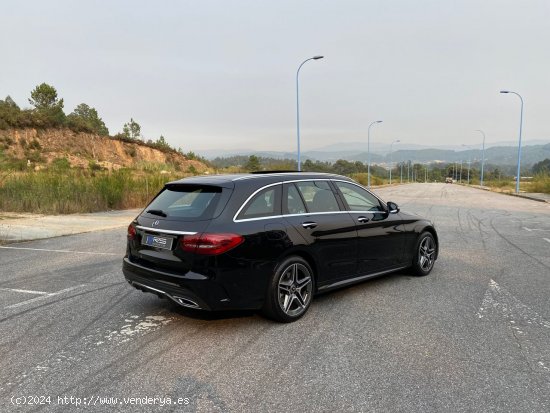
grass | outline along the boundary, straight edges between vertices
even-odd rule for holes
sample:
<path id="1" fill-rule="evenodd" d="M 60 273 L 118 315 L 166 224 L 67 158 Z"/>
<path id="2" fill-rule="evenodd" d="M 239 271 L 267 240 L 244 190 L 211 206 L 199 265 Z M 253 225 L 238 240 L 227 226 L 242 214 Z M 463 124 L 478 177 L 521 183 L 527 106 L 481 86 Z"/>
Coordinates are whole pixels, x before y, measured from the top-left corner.
<path id="1" fill-rule="evenodd" d="M 524 187 L 529 192 L 550 194 L 550 175 L 546 174 L 537 174 L 534 178 L 529 184 Z"/>
<path id="2" fill-rule="evenodd" d="M 139 169 L 123 169 L 116 171 L 70 168 L 66 160 L 60 159 L 52 162 L 48 169 L 38 171 L 26 170 L 0 170 L 0 211 L 19 212 L 28 212 L 46 214 L 61 214 L 94 212 L 117 209 L 144 207 L 166 182 L 184 177 L 189 174 L 175 171 L 171 165 L 161 164 L 142 164 Z M 550 193 L 550 176 L 537 176 L 531 183 L 522 183 L 522 189 L 532 192 L 543 192 Z M 488 186 L 513 189 L 513 181 L 489 181 Z M 375 186 L 389 184 L 389 179 L 371 175 L 371 185 Z M 367 185 L 368 177 L 366 173 L 351 174 L 351 177 L 363 185 Z M 234 166 L 218 172 L 233 173 L 242 171 Z M 392 183 L 398 183 L 397 179 Z"/>
<path id="3" fill-rule="evenodd" d="M 521 192 L 538 193 L 543 193 L 550 194 L 550 176 L 547 174 L 536 174 L 531 181 L 520 182 L 520 188 Z M 484 185 L 491 188 L 491 190 L 498 192 L 514 192 L 516 183 L 513 179 L 503 180 L 493 180 L 485 181 Z"/>
<path id="4" fill-rule="evenodd" d="M 14 212 L 28 212 L 48 214 L 63 214 L 104 211 L 114 209 L 124 209 L 142 207 L 158 192 L 167 181 L 177 179 L 173 176 L 154 171 L 148 173 L 125 169 L 117 171 L 93 171 L 77 169 L 66 169 L 62 170 L 53 170 L 18 172 L 3 177 L 0 183 L 0 210 Z"/>
<path id="5" fill-rule="evenodd" d="M 515 188 L 515 181 L 508 179 L 499 179 L 501 180 L 496 179 L 494 180 L 485 180 L 484 182 L 484 186 L 486 186 L 497 192 L 513 192 Z"/>
<path id="6" fill-rule="evenodd" d="M 350 177 L 362 185 L 367 186 L 368 182 L 368 174 L 366 173 L 354 173 L 356 174 L 351 174 Z M 371 185 L 375 186 L 380 185 L 388 184 L 389 183 L 389 179 L 380 178 L 380 177 L 371 174 Z M 394 181 L 395 184 L 399 181 Z"/>

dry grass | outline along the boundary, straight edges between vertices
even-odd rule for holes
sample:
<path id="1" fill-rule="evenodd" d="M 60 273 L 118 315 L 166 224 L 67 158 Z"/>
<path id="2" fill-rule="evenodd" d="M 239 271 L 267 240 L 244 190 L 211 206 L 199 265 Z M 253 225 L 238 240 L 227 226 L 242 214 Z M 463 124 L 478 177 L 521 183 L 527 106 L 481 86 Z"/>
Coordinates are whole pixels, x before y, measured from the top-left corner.
<path id="1" fill-rule="evenodd" d="M 144 206 L 162 187 L 168 181 L 177 177 L 159 173 L 137 173 L 131 170 L 107 171 L 95 171 L 71 169 L 60 171 L 51 170 L 34 172 L 24 172 L 13 174 L 0 183 L 0 211 L 41 213 L 46 214 L 60 214 L 94 212 L 115 209 L 124 209 Z"/>
<path id="2" fill-rule="evenodd" d="M 528 192 L 539 193 L 543 193 L 550 194 L 550 176 L 545 174 L 541 174 L 535 176 L 533 180 L 526 185 L 525 188 Z"/>

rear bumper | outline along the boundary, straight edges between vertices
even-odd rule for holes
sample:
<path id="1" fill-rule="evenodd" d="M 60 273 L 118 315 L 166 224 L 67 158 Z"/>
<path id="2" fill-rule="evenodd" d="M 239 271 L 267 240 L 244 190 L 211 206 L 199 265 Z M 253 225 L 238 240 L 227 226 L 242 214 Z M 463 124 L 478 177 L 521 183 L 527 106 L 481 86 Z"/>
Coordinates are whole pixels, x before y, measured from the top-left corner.
<path id="1" fill-rule="evenodd" d="M 142 266 L 132 262 L 126 257 L 123 261 L 123 273 L 127 281 L 136 289 L 166 297 L 184 307 L 212 311 L 246 309 L 257 309 L 261 307 L 261 303 L 258 298 L 254 299 L 243 300 L 241 296 L 232 296 L 230 284 L 227 289 L 223 282 L 223 277 L 211 278 L 190 271 L 184 275 L 177 275 Z"/>

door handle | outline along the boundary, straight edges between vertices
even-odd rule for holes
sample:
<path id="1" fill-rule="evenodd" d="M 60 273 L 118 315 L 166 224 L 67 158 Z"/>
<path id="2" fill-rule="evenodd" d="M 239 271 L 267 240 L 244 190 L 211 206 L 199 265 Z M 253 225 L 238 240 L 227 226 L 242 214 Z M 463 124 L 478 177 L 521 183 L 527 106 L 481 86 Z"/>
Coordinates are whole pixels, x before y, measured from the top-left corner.
<path id="1" fill-rule="evenodd" d="M 303 222 L 302 225 L 303 228 L 310 229 L 314 228 L 318 225 L 317 223 L 312 221 L 307 221 L 309 222 Z"/>
<path id="2" fill-rule="evenodd" d="M 365 223 L 369 221 L 369 218 L 368 218 L 364 216 L 360 216 L 357 218 L 358 222 L 363 223 Z"/>

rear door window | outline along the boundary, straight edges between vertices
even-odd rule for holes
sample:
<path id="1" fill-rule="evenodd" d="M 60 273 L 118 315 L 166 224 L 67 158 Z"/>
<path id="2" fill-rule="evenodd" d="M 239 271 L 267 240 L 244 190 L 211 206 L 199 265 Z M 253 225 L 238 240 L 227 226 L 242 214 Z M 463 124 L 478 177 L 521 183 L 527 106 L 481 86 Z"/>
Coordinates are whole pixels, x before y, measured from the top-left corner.
<path id="1" fill-rule="evenodd" d="M 334 212 L 340 210 L 337 200 L 328 182 L 329 181 L 307 181 L 303 182 L 296 182 L 296 186 L 306 203 L 307 208 L 309 213 L 324 212 Z"/>
<path id="2" fill-rule="evenodd" d="M 164 217 L 167 219 L 190 220 L 199 220 L 212 219 L 222 192 L 222 188 L 214 186 L 192 185 L 169 185 L 146 207 L 145 212 L 151 215 Z"/>

